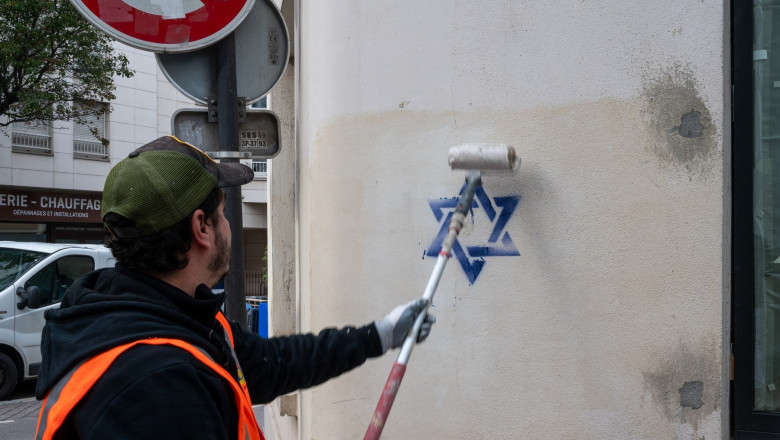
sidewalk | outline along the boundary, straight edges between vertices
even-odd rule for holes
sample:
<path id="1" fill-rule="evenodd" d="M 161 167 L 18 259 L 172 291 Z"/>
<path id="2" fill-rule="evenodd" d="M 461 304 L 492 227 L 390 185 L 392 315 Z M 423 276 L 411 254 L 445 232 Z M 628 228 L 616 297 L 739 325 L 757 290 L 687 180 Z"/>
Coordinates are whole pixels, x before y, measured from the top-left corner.
<path id="1" fill-rule="evenodd" d="M 37 400 L 33 397 L 19 399 L 6 401 L 0 401 L 0 423 L 6 423 L 12 421 L 16 421 L 24 419 L 36 419 L 38 415 L 41 406 L 41 402 Z"/>

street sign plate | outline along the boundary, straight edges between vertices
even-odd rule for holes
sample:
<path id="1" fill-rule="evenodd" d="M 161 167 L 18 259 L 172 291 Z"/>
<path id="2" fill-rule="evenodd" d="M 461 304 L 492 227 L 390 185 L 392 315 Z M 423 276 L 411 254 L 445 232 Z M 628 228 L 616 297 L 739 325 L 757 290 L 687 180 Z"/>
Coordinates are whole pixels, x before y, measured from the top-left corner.
<path id="1" fill-rule="evenodd" d="M 236 29 L 253 7 L 256 0 L 70 0 L 75 8 L 99 29 L 118 41 L 143 50 L 176 53 L 196 50 L 215 43 Z"/>
<path id="2" fill-rule="evenodd" d="M 268 147 L 268 135 L 266 131 L 255 128 L 239 130 L 239 148 L 251 151 L 267 149 Z"/>
<path id="3" fill-rule="evenodd" d="M 271 0 L 257 0 L 252 10 L 235 31 L 237 96 L 246 98 L 247 103 L 250 104 L 260 99 L 270 91 L 282 76 L 289 58 L 289 40 L 286 26 L 280 12 Z M 167 79 L 182 93 L 197 103 L 207 104 L 208 98 L 216 96 L 216 71 L 216 46 L 211 46 L 193 52 L 156 54 L 158 64 Z"/>
<path id="4" fill-rule="evenodd" d="M 272 158 L 280 152 L 279 125 L 278 117 L 272 111 L 264 110 L 248 109 L 244 120 L 239 123 L 239 150 L 235 157 L 249 159 Z M 215 152 L 219 150 L 219 136 L 217 123 L 208 122 L 207 109 L 203 108 L 178 109 L 171 118 L 172 131 L 177 138 L 190 143 L 207 152 Z"/>

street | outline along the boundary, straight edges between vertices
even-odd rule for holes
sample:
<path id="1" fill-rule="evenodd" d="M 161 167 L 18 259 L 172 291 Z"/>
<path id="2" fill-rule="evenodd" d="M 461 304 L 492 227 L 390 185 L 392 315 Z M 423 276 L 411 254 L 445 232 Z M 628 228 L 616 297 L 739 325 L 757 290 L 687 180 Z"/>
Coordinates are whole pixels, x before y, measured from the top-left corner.
<path id="1" fill-rule="evenodd" d="M 35 381 L 27 381 L 18 387 L 9 400 L 4 401 L 0 401 L 0 438 L 7 440 L 28 440 L 34 437 L 38 414 L 40 407 L 40 402 L 34 398 L 34 393 Z"/>

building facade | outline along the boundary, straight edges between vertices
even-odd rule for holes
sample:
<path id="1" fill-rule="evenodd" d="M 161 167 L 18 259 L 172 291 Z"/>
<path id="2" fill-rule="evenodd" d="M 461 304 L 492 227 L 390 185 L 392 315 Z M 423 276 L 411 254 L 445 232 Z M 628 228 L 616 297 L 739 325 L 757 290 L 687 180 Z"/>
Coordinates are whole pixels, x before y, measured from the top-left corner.
<path id="1" fill-rule="evenodd" d="M 0 240 L 88 243 L 101 243 L 103 234 L 100 215 L 101 194 L 105 178 L 112 166 L 142 145 L 158 137 L 172 133 L 171 118 L 177 109 L 196 107 L 195 103 L 176 90 L 159 69 L 154 53 L 135 49 L 116 42 L 115 49 L 126 55 L 135 74 L 130 78 L 116 78 L 115 100 L 105 103 L 104 115 L 82 124 L 66 121 L 54 121 L 50 124 L 12 124 L 0 134 Z M 243 188 L 243 214 L 247 294 L 265 296 L 266 290 L 262 275 L 265 264 L 263 257 L 267 241 L 267 170 L 265 161 L 249 162 L 255 170 L 255 180 Z M 91 132 L 92 127 L 101 135 L 110 141 L 107 145 L 101 144 Z"/>

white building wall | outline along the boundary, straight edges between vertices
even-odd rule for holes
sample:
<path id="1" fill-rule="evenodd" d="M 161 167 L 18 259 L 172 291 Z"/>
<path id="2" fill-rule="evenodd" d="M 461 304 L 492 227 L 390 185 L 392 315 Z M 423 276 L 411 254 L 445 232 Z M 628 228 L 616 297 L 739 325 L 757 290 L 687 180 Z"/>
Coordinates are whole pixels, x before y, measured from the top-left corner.
<path id="1" fill-rule="evenodd" d="M 110 142 L 109 150 L 110 162 L 73 158 L 73 131 L 71 122 L 55 121 L 52 129 L 53 157 L 16 153 L 11 153 L 9 136 L 0 137 L 0 148 L 2 152 L 0 184 L 18 186 L 97 191 L 102 191 L 105 176 L 113 165 L 127 156 L 132 150 L 162 135 L 170 133 L 170 116 L 175 108 L 193 105 L 186 98 L 175 90 L 159 71 L 153 53 L 135 49 L 119 43 L 114 43 L 115 49 L 126 56 L 130 62 L 130 68 L 136 72 L 131 78 L 115 77 L 115 99 L 110 102 L 111 110 L 107 135 Z M 165 115 L 158 116 L 158 109 L 169 111 L 167 125 L 159 122 Z"/>
<path id="2" fill-rule="evenodd" d="M 111 111 L 107 136 L 110 141 L 109 152 L 110 162 L 73 158 L 73 131 L 71 122 L 55 121 L 52 131 L 53 156 L 44 156 L 11 152 L 10 127 L 3 132 L 10 134 L 0 136 L 0 185 L 90 191 L 102 191 L 106 176 L 113 165 L 125 158 L 131 151 L 159 137 L 172 133 L 171 118 L 177 109 L 196 107 L 195 103 L 181 93 L 167 80 L 157 64 L 154 53 L 133 48 L 118 42 L 114 42 L 115 49 L 126 56 L 130 62 L 129 67 L 136 73 L 130 78 L 115 77 L 115 99 L 110 102 Z M 267 225 L 266 204 L 266 180 L 259 179 L 243 187 L 249 196 L 244 206 L 244 228 L 249 229 L 265 229 Z"/>
<path id="3" fill-rule="evenodd" d="M 728 264 L 724 219 L 724 130 L 728 35 L 728 2 L 714 0 L 581 2 L 402 0 L 394 2 L 334 1 L 300 2 L 299 155 L 299 262 L 300 322 L 302 331 L 378 319 L 392 307 L 420 296 L 436 259 L 424 255 L 441 228 L 431 205 L 458 194 L 464 175 L 447 168 L 447 147 L 468 142 L 513 143 L 524 160 L 519 175 L 485 177 L 483 189 L 496 212 L 513 197 L 520 201 L 504 226 L 520 256 L 486 257 L 478 278 L 471 283 L 455 258 L 447 266 L 432 308 L 439 319 L 428 341 L 415 350 L 382 438 L 471 439 L 715 439 L 728 437 L 727 363 L 722 354 L 728 340 L 723 267 Z M 365 431 L 396 354 L 392 354 L 301 395 L 300 438 L 359 438 Z M 487 238 L 496 226 L 481 203 L 459 239 L 462 244 L 502 247 Z"/>

